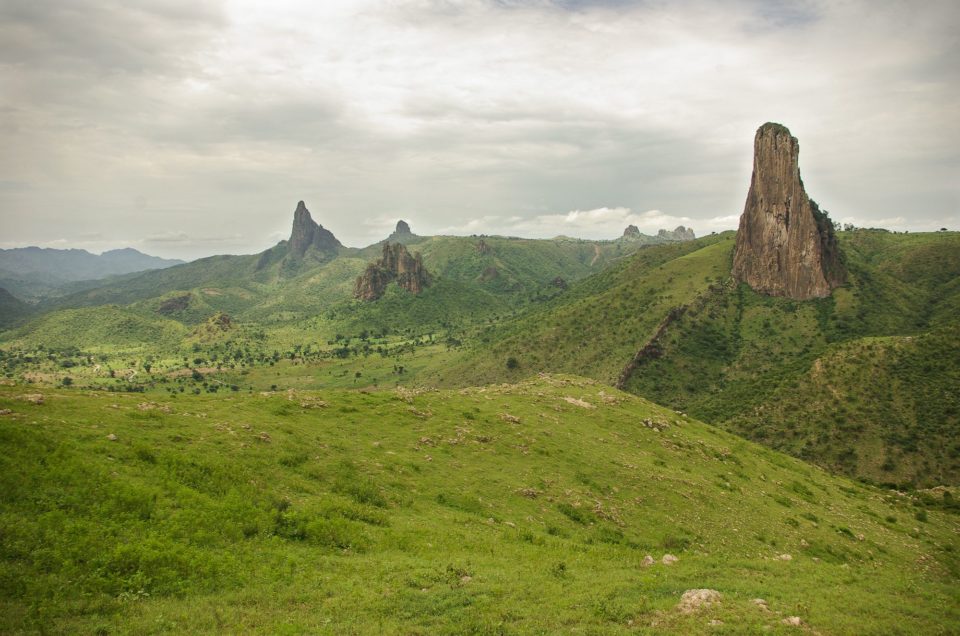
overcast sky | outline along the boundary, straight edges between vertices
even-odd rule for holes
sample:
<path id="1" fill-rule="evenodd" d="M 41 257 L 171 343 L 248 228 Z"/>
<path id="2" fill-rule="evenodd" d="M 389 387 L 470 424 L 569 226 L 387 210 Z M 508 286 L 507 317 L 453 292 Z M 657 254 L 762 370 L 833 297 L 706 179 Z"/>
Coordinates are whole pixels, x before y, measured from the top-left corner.
<path id="1" fill-rule="evenodd" d="M 184 0 L 0 0 L 0 247 L 39 245 L 100 250 L 128 245 L 156 255 L 188 258 L 217 253 L 253 253 L 287 237 L 297 200 L 304 199 L 315 218 L 348 245 L 361 246 L 384 238 L 401 217 L 417 232 L 613 238 L 630 222 L 649 233 L 684 223 L 700 234 L 735 228 L 749 184 L 753 134 L 764 121 L 781 121 L 800 139 L 800 167 L 808 193 L 841 222 L 922 231 L 960 225 L 960 2 L 948 1 L 713 2 L 600 0 Z"/>

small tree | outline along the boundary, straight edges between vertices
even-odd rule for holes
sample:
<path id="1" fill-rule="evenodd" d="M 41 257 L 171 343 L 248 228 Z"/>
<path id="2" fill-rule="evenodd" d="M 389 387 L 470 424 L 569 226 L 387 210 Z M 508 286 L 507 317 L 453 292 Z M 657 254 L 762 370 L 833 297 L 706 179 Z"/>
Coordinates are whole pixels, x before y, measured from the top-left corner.
<path id="1" fill-rule="evenodd" d="M 511 356 L 506 359 L 506 365 L 507 369 L 513 370 L 519 368 L 519 363 L 516 358 Z"/>

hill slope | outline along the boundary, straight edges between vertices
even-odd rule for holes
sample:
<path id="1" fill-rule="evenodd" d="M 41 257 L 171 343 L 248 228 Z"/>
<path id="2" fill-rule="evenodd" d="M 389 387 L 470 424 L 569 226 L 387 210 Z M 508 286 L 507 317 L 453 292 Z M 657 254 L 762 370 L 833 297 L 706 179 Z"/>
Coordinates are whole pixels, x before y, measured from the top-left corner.
<path id="1" fill-rule="evenodd" d="M 676 245 L 645 248 L 622 265 L 574 285 L 569 291 L 512 323 L 489 330 L 460 363 L 437 377 L 444 384 L 472 384 L 541 371 L 562 371 L 586 375 L 744 433 L 830 467 L 875 480 L 927 484 L 960 482 L 960 465 L 952 444 L 942 445 L 959 431 L 952 389 L 960 372 L 960 357 L 954 355 L 960 303 L 960 235 L 952 233 L 898 235 L 883 231 L 860 230 L 839 235 L 851 280 L 827 299 L 797 301 L 760 295 L 729 279 L 733 243 L 731 233 Z M 900 337 L 888 364 L 876 376 L 898 386 L 897 397 L 880 399 L 870 384 L 862 384 L 862 371 L 844 351 L 876 350 L 878 337 Z M 816 364 L 833 379 L 831 386 L 809 380 Z M 800 411 L 788 414 L 782 404 L 796 404 Z M 899 467 L 894 471 L 886 455 Z"/>
<path id="2" fill-rule="evenodd" d="M 154 402 L 128 395 L 49 391 L 42 398 L 0 386 L 0 485 L 1 631 L 136 633 L 151 631 L 271 633 L 545 633 L 578 629 L 595 633 L 708 633 L 719 620 L 730 633 L 796 633 L 781 620 L 793 615 L 817 633 L 948 633 L 957 622 L 957 518 L 940 494 L 919 501 L 852 483 L 624 393 L 575 377 L 545 376 L 516 385 L 440 392 L 340 392 L 181 397 Z M 685 589 L 712 588 L 722 596 L 717 604 L 687 614 L 675 609 Z M 673 566 L 659 562 L 665 552 L 680 558 Z M 643 567 L 647 553 L 658 561 Z"/>

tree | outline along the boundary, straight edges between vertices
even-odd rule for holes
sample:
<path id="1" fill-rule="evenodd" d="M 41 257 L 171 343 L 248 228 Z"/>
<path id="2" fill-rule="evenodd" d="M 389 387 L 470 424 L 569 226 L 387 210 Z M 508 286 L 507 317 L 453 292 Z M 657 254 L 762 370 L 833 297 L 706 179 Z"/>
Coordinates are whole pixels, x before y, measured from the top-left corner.
<path id="1" fill-rule="evenodd" d="M 516 358 L 511 356 L 506 359 L 506 365 L 507 369 L 513 370 L 519 368 L 519 363 Z"/>

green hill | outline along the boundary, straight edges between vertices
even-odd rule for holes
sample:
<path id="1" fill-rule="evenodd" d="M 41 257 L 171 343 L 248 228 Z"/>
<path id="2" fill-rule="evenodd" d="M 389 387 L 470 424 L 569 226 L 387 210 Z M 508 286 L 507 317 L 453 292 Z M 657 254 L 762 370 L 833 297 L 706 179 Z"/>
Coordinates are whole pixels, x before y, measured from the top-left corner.
<path id="1" fill-rule="evenodd" d="M 48 349 L 82 349 L 97 353 L 121 350 L 153 351 L 176 346 L 189 331 L 179 322 L 161 317 L 146 317 L 130 309 L 108 305 L 98 307 L 64 310 L 44 315 L 16 330 L 6 333 L 11 345 L 19 347 L 44 347 Z"/>
<path id="2" fill-rule="evenodd" d="M 623 368 L 672 308 L 691 302 L 718 280 L 722 279 L 729 269 L 729 254 L 733 240 L 732 232 L 693 241 L 645 248 L 629 259 L 576 285 L 566 293 L 527 313 L 519 319 L 481 335 L 460 365 L 439 381 L 471 384 L 495 380 L 505 374 L 514 379 L 536 371 L 570 372 L 589 376 L 614 385 Z M 506 368 L 506 360 L 513 358 L 516 362 L 512 369 Z"/>
<path id="3" fill-rule="evenodd" d="M 955 397 L 960 360 L 956 353 L 956 327 L 960 322 L 960 236 L 956 233 L 902 234 L 860 229 L 840 236 L 851 280 L 827 299 L 801 302 L 760 295 L 728 278 L 733 237 L 729 234 L 673 245 L 646 248 L 620 266 L 576 284 L 568 292 L 514 322 L 491 329 L 478 340 L 460 363 L 437 374 L 445 384 L 477 383 L 542 371 L 562 371 L 590 376 L 734 430 L 837 470 L 883 482 L 930 484 L 960 482 L 960 468 L 951 439 L 958 433 Z M 871 351 L 885 364 L 868 364 L 850 352 Z M 876 339 L 888 337 L 897 343 L 886 357 Z M 816 379 L 815 365 L 832 379 L 829 385 Z M 875 382 L 865 383 L 868 368 Z"/>
<path id="4" fill-rule="evenodd" d="M 0 385 L 0 413 L 0 631 L 7 633 L 496 633 L 798 633 L 783 620 L 799 616 L 804 633 L 949 634 L 957 623 L 958 519 L 952 494 L 945 490 L 913 497 L 856 484 L 604 385 L 569 376 L 544 376 L 515 385 L 444 391 L 276 393 L 166 398 L 80 391 L 32 390 Z M 718 603 L 687 613 L 677 608 L 684 591 L 704 588 L 720 593 Z M 660 562 L 666 553 L 679 558 L 672 566 Z"/>

